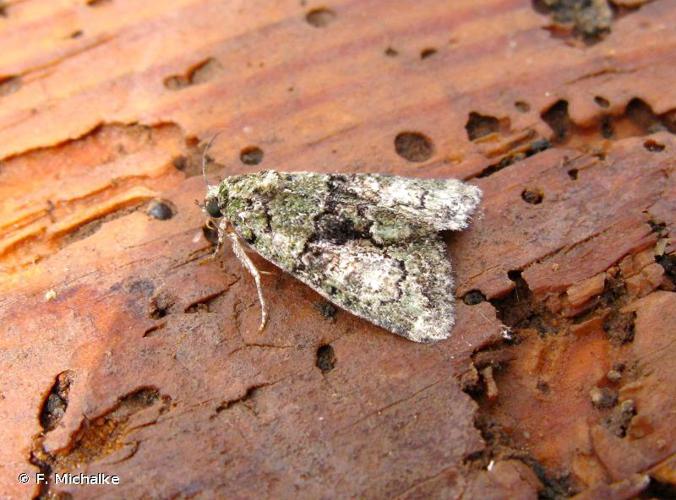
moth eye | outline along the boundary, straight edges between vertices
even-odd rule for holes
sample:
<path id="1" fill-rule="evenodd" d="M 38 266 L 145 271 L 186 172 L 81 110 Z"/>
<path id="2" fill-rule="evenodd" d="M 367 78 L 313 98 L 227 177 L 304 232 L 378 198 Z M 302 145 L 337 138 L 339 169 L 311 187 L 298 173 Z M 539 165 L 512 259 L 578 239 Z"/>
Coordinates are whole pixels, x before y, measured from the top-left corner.
<path id="1" fill-rule="evenodd" d="M 206 200 L 206 210 L 209 215 L 214 218 L 220 218 L 222 215 L 218 202 L 218 200 L 215 196 Z"/>

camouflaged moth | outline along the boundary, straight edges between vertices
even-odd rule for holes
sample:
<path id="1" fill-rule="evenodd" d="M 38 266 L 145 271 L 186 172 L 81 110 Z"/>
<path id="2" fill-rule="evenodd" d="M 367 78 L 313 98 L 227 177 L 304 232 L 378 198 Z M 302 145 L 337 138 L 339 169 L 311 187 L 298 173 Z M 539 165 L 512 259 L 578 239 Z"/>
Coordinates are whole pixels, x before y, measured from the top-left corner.
<path id="1" fill-rule="evenodd" d="M 226 237 L 232 241 L 234 252 L 255 279 L 262 310 L 261 329 L 265 324 L 267 313 L 258 272 L 239 242 L 240 238 L 260 255 L 309 286 L 334 304 L 381 327 L 416 342 L 434 342 L 448 337 L 454 324 L 454 290 L 451 266 L 441 231 L 465 229 L 481 198 L 480 188 L 452 179 L 417 179 L 379 174 L 326 174 L 320 173 L 263 171 L 258 173 L 230 176 L 217 185 L 208 187 L 204 208 L 212 219 L 219 219 L 219 248 Z"/>

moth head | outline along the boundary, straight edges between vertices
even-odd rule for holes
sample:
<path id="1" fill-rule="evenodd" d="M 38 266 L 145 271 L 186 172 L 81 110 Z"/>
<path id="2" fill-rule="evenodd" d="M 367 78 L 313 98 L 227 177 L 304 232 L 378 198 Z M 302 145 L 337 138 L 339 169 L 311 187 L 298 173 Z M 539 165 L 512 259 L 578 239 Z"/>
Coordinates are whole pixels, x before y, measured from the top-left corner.
<path id="1" fill-rule="evenodd" d="M 219 191 L 218 186 L 209 186 L 206 194 L 204 208 L 208 215 L 213 218 L 220 218 L 223 214 L 221 210 L 221 198 L 219 195 Z"/>

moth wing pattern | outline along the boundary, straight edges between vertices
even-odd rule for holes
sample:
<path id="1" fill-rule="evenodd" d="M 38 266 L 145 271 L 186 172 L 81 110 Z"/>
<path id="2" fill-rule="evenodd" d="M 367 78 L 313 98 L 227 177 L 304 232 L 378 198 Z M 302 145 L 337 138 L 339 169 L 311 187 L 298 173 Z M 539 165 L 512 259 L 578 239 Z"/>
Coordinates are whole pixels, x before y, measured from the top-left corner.
<path id="1" fill-rule="evenodd" d="M 226 217 L 240 236 L 260 255 L 294 276 L 337 305 L 375 324 L 416 342 L 431 342 L 447 338 L 454 323 L 454 301 L 452 271 L 445 244 L 438 232 L 445 229 L 462 229 L 468 225 L 470 216 L 480 201 L 481 192 L 478 188 L 455 180 L 426 180 L 376 174 L 330 174 L 266 172 L 227 177 L 217 190 Z"/>
<path id="2" fill-rule="evenodd" d="M 427 223 L 437 231 L 465 229 L 469 224 L 471 216 L 481 201 L 481 192 L 479 188 L 455 179 L 424 179 L 376 174 L 354 174 L 358 187 L 353 188 L 357 195 L 370 200 L 379 207 L 386 207 L 417 220 Z"/>
<path id="3" fill-rule="evenodd" d="M 443 240 L 438 235 L 432 235 L 427 239 L 419 239 L 401 244 L 389 244 L 385 253 L 378 248 L 352 240 L 341 245 L 325 241 L 311 243 L 303 259 L 303 267 L 294 273 L 302 281 L 339 306 L 388 330 L 417 342 L 432 342 L 447 338 L 454 323 L 454 302 L 451 266 Z"/>

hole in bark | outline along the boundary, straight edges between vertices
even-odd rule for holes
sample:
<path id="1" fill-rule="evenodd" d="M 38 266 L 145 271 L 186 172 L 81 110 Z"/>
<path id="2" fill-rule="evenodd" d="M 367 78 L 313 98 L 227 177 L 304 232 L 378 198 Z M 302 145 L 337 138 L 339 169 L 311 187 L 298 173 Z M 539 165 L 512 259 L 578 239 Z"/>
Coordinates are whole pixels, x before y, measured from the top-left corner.
<path id="1" fill-rule="evenodd" d="M 86 5 L 91 7 L 95 7 L 103 5 L 108 3 L 112 3 L 112 0 L 87 0 Z"/>
<path id="2" fill-rule="evenodd" d="M 40 414 L 40 421 L 41 425 L 46 432 L 54 429 L 62 419 L 66 411 L 68 404 L 68 395 L 73 378 L 73 372 L 68 370 L 58 374 L 49 394 L 43 404 Z"/>
<path id="3" fill-rule="evenodd" d="M 188 167 L 188 159 L 185 155 L 181 155 L 172 159 L 172 164 L 177 170 L 181 171 L 185 171 Z"/>
<path id="4" fill-rule="evenodd" d="M 198 176 L 203 176 L 202 167 L 202 155 L 197 149 L 190 151 L 189 156 L 183 155 L 178 156 L 172 159 L 172 165 L 179 171 L 183 172 L 188 177 Z M 208 172 L 220 165 L 213 160 L 209 155 L 206 155 L 205 159 L 207 166 L 206 171 Z"/>
<path id="5" fill-rule="evenodd" d="M 430 57 L 436 54 L 437 53 L 437 49 L 433 48 L 426 48 L 421 51 L 420 56 L 421 59 L 425 59 Z"/>
<path id="6" fill-rule="evenodd" d="M 247 165 L 258 165 L 263 159 L 264 153 L 259 147 L 255 146 L 248 146 L 241 150 L 240 154 L 240 158 L 241 162 Z"/>
<path id="7" fill-rule="evenodd" d="M 0 17 L 5 18 L 9 17 L 8 16 L 8 7 L 5 1 L 0 1 Z"/>
<path id="8" fill-rule="evenodd" d="M 672 254 L 668 255 L 657 256 L 656 260 L 664 269 L 667 275 L 674 285 L 676 285 L 676 254 Z"/>
<path id="9" fill-rule="evenodd" d="M 610 104 L 608 100 L 601 96 L 596 96 L 595 95 L 594 100 L 597 105 L 602 108 L 607 108 L 611 105 Z"/>
<path id="10" fill-rule="evenodd" d="M 434 151 L 434 147 L 430 138 L 419 132 L 403 132 L 396 135 L 394 143 L 396 152 L 402 157 L 411 162 L 422 162 L 429 159 L 432 155 Z"/>
<path id="11" fill-rule="evenodd" d="M 639 98 L 633 98 L 626 106 L 625 114 L 630 121 L 637 127 L 642 130 L 644 134 L 650 134 L 661 131 L 666 130 L 676 134 L 676 129 L 670 127 L 668 122 L 662 119 L 654 113 L 651 107 L 646 102 Z"/>
<path id="12" fill-rule="evenodd" d="M 568 137 L 571 126 L 571 122 L 568 112 L 568 102 L 564 100 L 559 100 L 541 114 L 541 118 L 545 121 L 552 130 L 554 135 L 551 139 L 555 142 L 563 142 Z"/>
<path id="13" fill-rule="evenodd" d="M 174 75 L 166 78 L 163 83 L 165 87 L 170 90 L 176 90 L 184 88 L 189 86 L 189 82 L 185 76 Z"/>
<path id="14" fill-rule="evenodd" d="M 152 319 L 160 319 L 168 315 L 170 309 L 174 304 L 174 299 L 165 292 L 159 292 L 157 295 L 151 298 L 149 306 L 149 317 Z"/>
<path id="15" fill-rule="evenodd" d="M 468 305 L 475 305 L 480 303 L 486 300 L 485 295 L 481 291 L 477 290 L 470 290 L 465 294 L 463 298 L 463 302 Z"/>
<path id="16" fill-rule="evenodd" d="M 517 162 L 551 148 L 551 143 L 546 139 L 537 139 L 530 144 L 526 150 L 511 154 L 509 154 L 501 159 L 498 163 L 490 165 L 482 170 L 477 176 L 479 178 L 487 177 Z"/>
<path id="17" fill-rule="evenodd" d="M 317 350 L 316 357 L 316 366 L 324 373 L 328 372 L 335 368 L 336 360 L 335 352 L 329 344 L 320 346 Z"/>
<path id="18" fill-rule="evenodd" d="M 541 113 L 542 120 L 548 124 L 552 131 L 552 142 L 559 144 L 566 144 L 574 148 L 582 148 L 600 159 L 604 159 L 608 145 L 608 140 L 620 140 L 628 137 L 645 136 L 663 131 L 676 132 L 676 113 L 672 110 L 659 115 L 654 112 L 650 105 L 638 98 L 633 98 L 627 104 L 623 113 L 613 113 L 599 112 L 594 123 L 579 125 L 571 120 L 569 113 L 569 104 L 564 100 L 559 100 Z M 601 107 L 606 102 L 597 96 L 595 99 Z"/>
<path id="19" fill-rule="evenodd" d="M 603 329 L 612 342 L 616 344 L 624 344 L 633 341 L 635 332 L 635 324 L 636 312 L 622 313 L 618 311 L 613 311 L 605 320 L 603 324 Z"/>
<path id="20" fill-rule="evenodd" d="M 151 312 L 150 317 L 153 319 L 160 319 L 164 317 L 168 314 L 168 310 L 166 309 L 160 308 L 156 308 Z"/>
<path id="21" fill-rule="evenodd" d="M 602 116 L 600 124 L 600 128 L 602 137 L 609 139 L 614 136 L 614 131 L 612 123 L 612 120 L 610 116 Z"/>
<path id="22" fill-rule="evenodd" d="M 385 55 L 389 57 L 395 57 L 399 54 L 398 51 L 391 47 L 387 47 L 384 52 Z"/>
<path id="23" fill-rule="evenodd" d="M 577 180 L 578 178 L 578 169 L 571 169 L 567 172 L 569 177 L 573 180 Z"/>
<path id="24" fill-rule="evenodd" d="M 37 465 L 46 476 L 46 482 L 40 485 L 40 498 L 64 498 L 64 495 L 50 494 L 49 487 L 53 480 L 52 473 L 62 474 L 68 471 L 72 471 L 75 466 L 84 466 L 99 461 L 130 443 L 125 438 L 135 427 L 129 428 L 130 424 L 137 421 L 132 419 L 134 415 L 159 402 L 157 411 L 162 414 L 169 410 L 171 402 L 170 396 L 161 396 L 155 388 L 142 388 L 119 399 L 117 404 L 108 412 L 88 419 L 84 416 L 78 430 L 71 436 L 69 446 L 50 452 L 43 447 L 44 436 L 38 436 L 31 451 L 31 463 Z M 138 448 L 137 442 L 127 456 L 121 459 L 130 458 Z"/>
<path id="25" fill-rule="evenodd" d="M 511 281 L 516 282 L 520 280 L 522 275 L 522 271 L 518 270 L 510 270 L 506 273 L 508 277 Z"/>
<path id="26" fill-rule="evenodd" d="M 530 188 L 523 191 L 521 195 L 522 199 L 527 203 L 532 204 L 539 204 L 542 202 L 544 195 L 541 190 L 537 189 Z"/>
<path id="27" fill-rule="evenodd" d="M 174 211 L 170 205 L 164 201 L 154 200 L 149 206 L 147 213 L 149 216 L 154 218 L 158 220 L 166 220 L 171 219 L 174 215 Z"/>
<path id="28" fill-rule="evenodd" d="M 531 291 L 520 270 L 509 270 L 506 275 L 514 284 L 513 288 L 505 297 L 490 299 L 491 304 L 496 308 L 498 318 L 507 326 L 517 330 L 527 328 L 535 329 L 541 337 L 554 334 L 558 331 L 557 318 L 541 303 L 534 300 Z M 513 341 L 517 343 L 520 341 L 518 337 Z"/>
<path id="29" fill-rule="evenodd" d="M 527 102 L 523 101 L 516 101 L 514 104 L 515 108 L 520 112 L 525 113 L 529 111 L 530 111 L 530 106 Z"/>
<path id="30" fill-rule="evenodd" d="M 311 26 L 319 28 L 325 27 L 331 23 L 335 20 L 336 16 L 335 12 L 327 8 L 317 8 L 310 11 L 306 14 L 306 20 Z"/>
<path id="31" fill-rule="evenodd" d="M 22 81 L 20 76 L 8 76 L 6 77 L 0 77 L 0 96 L 5 96 L 13 93 L 19 90 L 22 85 Z"/>
<path id="32" fill-rule="evenodd" d="M 647 489 L 642 492 L 643 498 L 667 499 L 672 498 L 676 498 L 676 485 L 668 482 L 662 482 L 650 476 L 650 482 L 648 485 Z"/>
<path id="33" fill-rule="evenodd" d="M 665 149 L 665 145 L 657 142 L 654 140 L 650 139 L 644 142 L 644 146 L 648 151 L 653 152 L 660 152 L 664 150 Z"/>
<path id="34" fill-rule="evenodd" d="M 192 69 L 188 76 L 189 76 L 191 84 L 197 84 L 205 82 L 214 78 L 223 68 L 221 64 L 215 58 L 209 58 Z"/>
<path id="35" fill-rule="evenodd" d="M 487 115 L 482 115 L 476 112 L 471 112 L 465 126 L 469 140 L 474 140 L 490 134 L 498 132 L 500 128 L 499 120 L 495 117 Z"/>
<path id="36" fill-rule="evenodd" d="M 206 82 L 212 79 L 220 73 L 223 68 L 219 61 L 213 58 L 209 58 L 193 66 L 188 69 L 184 75 L 173 75 L 166 78 L 163 83 L 166 89 L 173 90 L 179 90 L 189 86 Z"/>

